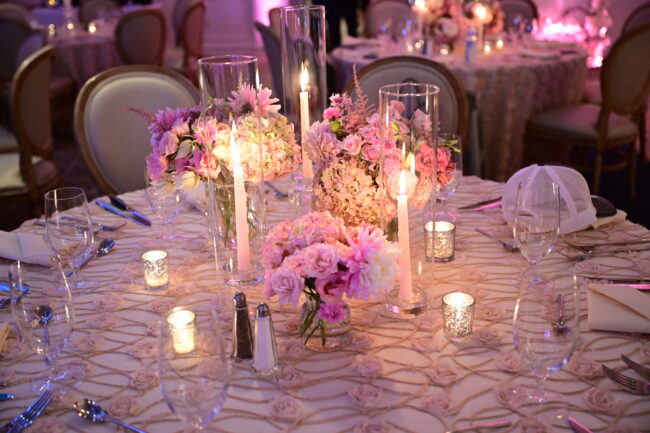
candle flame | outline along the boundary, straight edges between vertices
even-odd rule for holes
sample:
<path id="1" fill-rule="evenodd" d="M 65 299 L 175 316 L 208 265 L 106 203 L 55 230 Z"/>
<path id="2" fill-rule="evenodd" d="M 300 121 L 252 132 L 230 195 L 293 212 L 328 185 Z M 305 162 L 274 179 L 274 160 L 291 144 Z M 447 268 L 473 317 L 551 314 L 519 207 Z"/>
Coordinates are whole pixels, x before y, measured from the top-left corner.
<path id="1" fill-rule="evenodd" d="M 485 6 L 479 3 L 474 6 L 473 11 L 472 11 L 475 16 L 480 22 L 484 22 L 486 18 L 487 14 L 487 10 Z"/>
<path id="2" fill-rule="evenodd" d="M 415 0 L 414 5 L 414 9 L 418 10 L 416 11 L 426 12 L 427 10 L 426 4 L 425 0 Z"/>
<path id="3" fill-rule="evenodd" d="M 300 80 L 301 91 L 305 92 L 307 89 L 308 84 L 309 80 L 309 73 L 307 68 L 305 64 L 303 63 L 301 67 Z"/>
<path id="4" fill-rule="evenodd" d="M 241 166 L 240 155 L 240 150 L 235 138 L 237 131 L 236 125 L 233 120 L 230 133 L 230 142 L 231 160 L 233 168 Z"/>

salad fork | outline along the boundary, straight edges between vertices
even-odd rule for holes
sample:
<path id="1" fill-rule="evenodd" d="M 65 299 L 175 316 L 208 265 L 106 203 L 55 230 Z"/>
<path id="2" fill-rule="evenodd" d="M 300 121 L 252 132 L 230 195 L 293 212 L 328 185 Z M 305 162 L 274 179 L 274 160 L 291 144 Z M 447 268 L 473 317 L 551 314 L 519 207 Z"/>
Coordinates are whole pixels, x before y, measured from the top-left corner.
<path id="1" fill-rule="evenodd" d="M 30 426 L 33 422 L 43 411 L 51 401 L 53 397 L 52 391 L 46 390 L 22 413 L 13 419 L 3 427 L 5 432 L 14 433 L 22 432 L 26 428 Z"/>
<path id="2" fill-rule="evenodd" d="M 634 379 L 624 375 L 623 374 L 604 365 L 603 364 L 602 368 L 605 375 L 613 381 L 618 383 L 624 387 L 630 392 L 637 395 L 644 395 L 642 396 L 650 395 L 650 383 L 639 380 Z"/>
<path id="3" fill-rule="evenodd" d="M 650 368 L 644 366 L 639 364 L 634 361 L 633 361 L 624 355 L 620 355 L 625 364 L 637 373 L 645 378 L 645 379 L 650 380 Z"/>

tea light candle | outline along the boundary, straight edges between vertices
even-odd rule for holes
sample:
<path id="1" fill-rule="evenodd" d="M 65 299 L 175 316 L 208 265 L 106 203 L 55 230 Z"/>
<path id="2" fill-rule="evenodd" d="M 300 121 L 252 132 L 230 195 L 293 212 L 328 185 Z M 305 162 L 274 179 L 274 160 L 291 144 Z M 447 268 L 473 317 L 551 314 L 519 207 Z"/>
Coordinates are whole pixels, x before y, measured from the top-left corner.
<path id="1" fill-rule="evenodd" d="M 501 38 L 500 38 L 496 40 L 495 45 L 496 49 L 499 50 L 503 49 L 504 47 L 504 40 Z"/>
<path id="2" fill-rule="evenodd" d="M 196 315 L 192 311 L 181 309 L 175 310 L 167 316 L 167 322 L 169 326 L 172 339 L 173 348 L 176 353 L 185 354 L 192 352 L 196 348 L 195 339 L 195 321 Z"/>
<path id="3" fill-rule="evenodd" d="M 430 221 L 425 224 L 425 255 L 427 261 L 444 262 L 453 261 L 455 252 L 455 224 L 445 221 L 438 221 L 436 222 Z"/>
<path id="4" fill-rule="evenodd" d="M 483 51 L 485 55 L 487 55 L 491 54 L 492 50 L 492 44 L 489 42 L 485 42 L 483 47 Z"/>
<path id="5" fill-rule="evenodd" d="M 96 33 L 97 29 L 96 25 L 95 24 L 91 22 L 88 26 L 88 32 L 92 34 Z"/>
<path id="6" fill-rule="evenodd" d="M 168 268 L 168 255 L 167 251 L 155 250 L 144 252 L 141 257 L 143 266 L 145 283 L 151 288 L 163 288 L 169 283 Z"/>
<path id="7" fill-rule="evenodd" d="M 466 341 L 472 335 L 474 313 L 475 301 L 471 295 L 459 292 L 452 292 L 442 297 L 442 305 L 443 327 L 445 335 L 449 340 L 456 342 Z"/>

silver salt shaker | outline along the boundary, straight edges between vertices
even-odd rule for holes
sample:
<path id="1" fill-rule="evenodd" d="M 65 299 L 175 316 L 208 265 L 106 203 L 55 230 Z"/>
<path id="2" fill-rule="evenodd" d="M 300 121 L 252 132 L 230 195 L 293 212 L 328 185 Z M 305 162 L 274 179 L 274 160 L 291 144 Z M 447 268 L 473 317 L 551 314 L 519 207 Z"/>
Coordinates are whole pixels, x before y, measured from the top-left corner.
<path id="1" fill-rule="evenodd" d="M 279 366 L 279 362 L 275 337 L 270 310 L 266 303 L 262 303 L 257 306 L 256 312 L 255 325 L 254 352 L 253 369 L 258 375 L 269 375 L 274 373 Z"/>

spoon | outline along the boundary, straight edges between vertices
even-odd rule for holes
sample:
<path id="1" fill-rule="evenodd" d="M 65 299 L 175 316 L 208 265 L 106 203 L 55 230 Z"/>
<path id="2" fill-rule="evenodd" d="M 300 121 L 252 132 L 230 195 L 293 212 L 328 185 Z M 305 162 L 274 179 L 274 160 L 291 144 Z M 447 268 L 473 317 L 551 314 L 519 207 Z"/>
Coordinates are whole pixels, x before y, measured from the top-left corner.
<path id="1" fill-rule="evenodd" d="M 88 256 L 77 268 L 80 268 L 86 265 L 93 259 L 96 257 L 100 257 L 105 255 L 109 253 L 113 248 L 116 242 L 112 239 L 108 238 L 101 241 L 97 248 L 97 250 Z M 65 275 L 66 277 L 70 277 L 75 270 L 69 270 Z"/>
<path id="2" fill-rule="evenodd" d="M 139 433 L 147 433 L 144 431 L 129 425 L 119 420 L 109 417 L 100 405 L 100 404 L 88 398 L 75 402 L 73 406 L 81 418 L 94 422 L 102 423 L 105 422 L 112 422 L 132 431 Z"/>
<path id="3" fill-rule="evenodd" d="M 43 327 L 45 344 L 49 348 L 50 345 L 49 336 L 48 324 L 51 319 L 53 315 L 52 308 L 48 305 L 38 305 L 35 310 L 35 315 L 38 319 L 38 323 Z M 50 365 L 50 360 L 46 355 L 45 360 L 47 365 Z"/>
<path id="4" fill-rule="evenodd" d="M 505 249 L 512 252 L 516 252 L 520 250 L 518 246 L 509 244 L 493 235 L 479 228 L 475 228 L 475 230 L 484 235 L 499 242 Z"/>
<path id="5" fill-rule="evenodd" d="M 552 323 L 552 325 L 554 332 L 557 336 L 563 336 L 568 332 L 569 328 L 566 322 L 564 307 L 564 299 L 561 294 L 557 296 L 558 308 L 558 316 L 557 320 Z"/>

